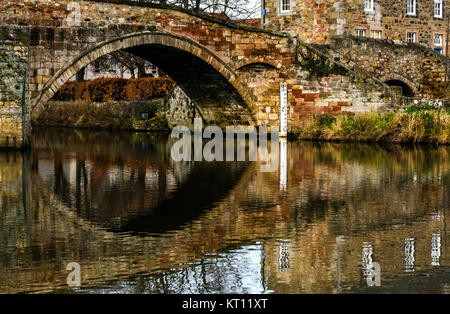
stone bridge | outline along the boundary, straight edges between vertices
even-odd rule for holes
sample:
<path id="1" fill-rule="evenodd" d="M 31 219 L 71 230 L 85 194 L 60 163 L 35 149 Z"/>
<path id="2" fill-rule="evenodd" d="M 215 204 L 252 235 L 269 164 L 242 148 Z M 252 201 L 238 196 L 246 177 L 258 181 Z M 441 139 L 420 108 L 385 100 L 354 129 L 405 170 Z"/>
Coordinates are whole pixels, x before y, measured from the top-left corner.
<path id="1" fill-rule="evenodd" d="M 294 129 L 302 117 L 315 113 L 362 112 L 389 105 L 393 99 L 391 90 L 382 80 L 356 63 L 350 64 L 329 51 L 314 47 L 299 40 L 293 35 L 239 25 L 176 7 L 123 0 L 72 1 L 64 0 L 47 1 L 43 0 L 14 0 L 0 2 L 0 147 L 16 147 L 30 145 L 29 136 L 31 132 L 30 117 L 34 109 L 46 103 L 65 82 L 74 78 L 77 72 L 101 56 L 119 50 L 124 50 L 148 60 L 160 68 L 173 79 L 189 96 L 206 122 L 219 125 L 232 124 L 245 124 L 274 126 L 279 125 L 280 109 L 280 83 L 288 83 L 288 112 L 289 130 Z M 423 90 L 418 84 L 411 87 L 413 91 Z"/>

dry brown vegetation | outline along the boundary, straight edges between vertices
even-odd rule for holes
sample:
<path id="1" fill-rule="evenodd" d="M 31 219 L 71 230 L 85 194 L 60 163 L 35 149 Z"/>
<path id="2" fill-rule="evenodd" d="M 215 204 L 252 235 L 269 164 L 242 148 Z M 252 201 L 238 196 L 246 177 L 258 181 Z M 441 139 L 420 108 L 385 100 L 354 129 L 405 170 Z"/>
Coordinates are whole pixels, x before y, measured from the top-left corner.
<path id="1" fill-rule="evenodd" d="M 425 143 L 450 144 L 450 113 L 444 110 L 424 108 L 422 109 L 410 109 L 400 112 L 381 113 L 375 112 L 366 113 L 355 116 L 351 116 L 344 114 L 334 116 L 328 115 L 313 116 L 306 118 L 294 132 L 300 139 L 315 140 L 339 141 L 377 142 L 400 143 Z"/>
<path id="2" fill-rule="evenodd" d="M 91 81 L 78 82 L 70 81 L 64 84 L 54 96 L 52 100 L 59 101 L 73 101 L 102 102 L 128 100 L 149 100 L 167 97 L 174 86 L 174 82 L 170 78 L 164 77 L 158 78 L 143 78 L 133 79 L 111 78 L 101 78 Z"/>

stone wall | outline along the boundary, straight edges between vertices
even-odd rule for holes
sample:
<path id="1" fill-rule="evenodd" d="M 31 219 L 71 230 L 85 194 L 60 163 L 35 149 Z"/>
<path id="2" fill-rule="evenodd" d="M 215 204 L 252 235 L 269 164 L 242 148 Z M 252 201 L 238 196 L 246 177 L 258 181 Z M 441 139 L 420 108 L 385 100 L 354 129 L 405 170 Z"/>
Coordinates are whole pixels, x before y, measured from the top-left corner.
<path id="1" fill-rule="evenodd" d="M 166 110 L 165 115 L 167 119 L 170 128 L 181 125 L 186 126 L 193 128 L 193 120 L 196 116 L 196 109 L 194 104 L 190 98 L 186 94 L 178 85 L 173 90 L 171 95 L 166 103 Z"/>
<path id="2" fill-rule="evenodd" d="M 15 148 L 21 147 L 23 143 L 22 128 L 22 101 L 24 82 L 26 82 L 27 68 L 27 48 L 23 45 L 14 40 L 15 34 L 8 34 L 0 33 L 0 124 L 0 147 Z"/>
<path id="3" fill-rule="evenodd" d="M 336 0 L 323 0 L 319 2 L 314 0 L 291 0 L 291 10 L 288 12 L 281 12 L 280 5 L 280 0 L 266 0 L 266 28 L 278 31 L 288 32 L 299 37 L 299 39 L 309 43 L 325 43 L 331 34 L 335 34 L 339 15 L 334 6 Z"/>

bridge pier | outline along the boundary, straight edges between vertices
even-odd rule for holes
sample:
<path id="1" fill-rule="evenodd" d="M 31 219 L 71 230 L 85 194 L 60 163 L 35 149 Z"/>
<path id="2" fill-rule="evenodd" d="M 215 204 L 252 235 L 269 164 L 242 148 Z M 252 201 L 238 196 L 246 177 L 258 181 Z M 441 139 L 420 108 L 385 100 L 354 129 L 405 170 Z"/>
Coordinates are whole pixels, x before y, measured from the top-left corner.
<path id="1" fill-rule="evenodd" d="M 1 75 L 0 80 L 0 149 L 5 150 L 17 150 L 26 148 L 30 146 L 31 126 L 30 116 L 28 112 L 29 104 L 29 92 L 28 83 L 29 79 L 28 72 L 29 65 L 28 60 L 28 48 L 18 40 L 13 37 L 16 35 L 13 31 L 4 33 L 0 40 L 0 71 Z"/>

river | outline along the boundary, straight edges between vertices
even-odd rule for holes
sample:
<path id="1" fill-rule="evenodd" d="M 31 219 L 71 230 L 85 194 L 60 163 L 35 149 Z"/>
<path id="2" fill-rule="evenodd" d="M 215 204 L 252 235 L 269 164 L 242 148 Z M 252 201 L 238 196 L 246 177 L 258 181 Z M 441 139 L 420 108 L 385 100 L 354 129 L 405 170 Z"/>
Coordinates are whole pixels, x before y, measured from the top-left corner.
<path id="1" fill-rule="evenodd" d="M 173 142 L 167 135 L 142 133 L 56 129 L 36 130 L 33 136 L 33 149 L 29 152 L 0 152 L 0 293 L 344 293 L 450 293 L 449 215 L 450 211 L 450 147 L 301 142 L 288 142 L 281 166 L 272 172 L 263 172 L 261 162 L 174 162 L 170 153 Z M 68 287 L 66 266 L 73 262 L 80 264 L 81 287 Z"/>

